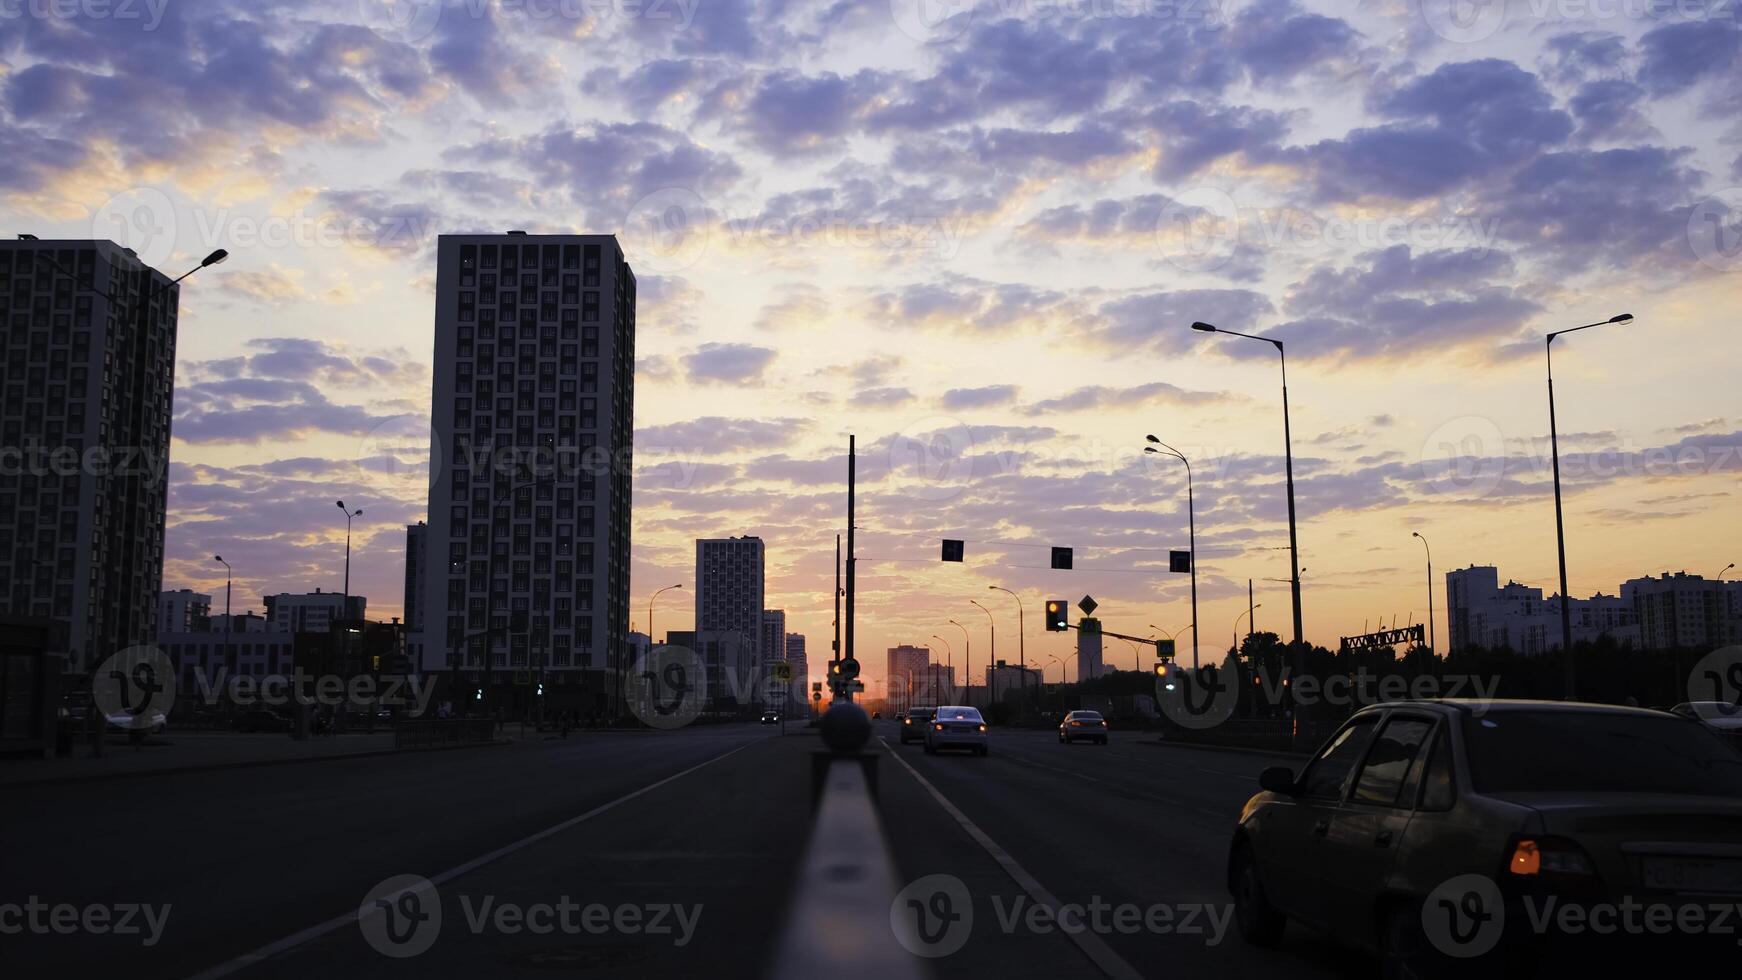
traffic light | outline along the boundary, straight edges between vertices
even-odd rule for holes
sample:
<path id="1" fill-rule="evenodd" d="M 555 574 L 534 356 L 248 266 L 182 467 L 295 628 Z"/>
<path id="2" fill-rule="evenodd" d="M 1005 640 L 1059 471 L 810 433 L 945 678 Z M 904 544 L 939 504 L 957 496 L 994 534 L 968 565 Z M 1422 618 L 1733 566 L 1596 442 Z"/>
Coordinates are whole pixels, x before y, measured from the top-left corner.
<path id="1" fill-rule="evenodd" d="M 1068 631 L 1068 604 L 1066 600 L 1054 599 L 1046 601 L 1045 608 L 1045 630 L 1050 631 Z"/>
<path id="2" fill-rule="evenodd" d="M 1167 661 L 1157 661 L 1154 666 L 1154 673 L 1163 688 L 1170 691 L 1175 690 L 1177 671 L 1173 664 Z"/>

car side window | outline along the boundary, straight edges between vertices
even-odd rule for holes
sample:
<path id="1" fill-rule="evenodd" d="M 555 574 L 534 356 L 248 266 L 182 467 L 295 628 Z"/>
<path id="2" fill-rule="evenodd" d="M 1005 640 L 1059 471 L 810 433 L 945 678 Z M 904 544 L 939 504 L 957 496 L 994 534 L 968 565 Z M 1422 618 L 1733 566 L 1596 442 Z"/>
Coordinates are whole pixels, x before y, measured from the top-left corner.
<path id="1" fill-rule="evenodd" d="M 1342 730 L 1320 755 L 1310 763 L 1300 782 L 1299 796 L 1315 799 L 1335 800 L 1341 797 L 1350 772 L 1364 754 L 1372 737 L 1376 720 L 1373 716 L 1355 720 Z"/>
<path id="2" fill-rule="evenodd" d="M 1451 749 L 1451 732 L 1447 730 L 1441 732 L 1428 756 L 1423 776 L 1420 809 L 1434 811 L 1450 810 L 1455 803 L 1456 796 Z"/>
<path id="3" fill-rule="evenodd" d="M 1415 717 L 1395 716 L 1388 720 L 1375 740 L 1357 776 L 1352 801 L 1384 806 L 1396 806 L 1410 768 L 1433 728 L 1431 720 Z"/>

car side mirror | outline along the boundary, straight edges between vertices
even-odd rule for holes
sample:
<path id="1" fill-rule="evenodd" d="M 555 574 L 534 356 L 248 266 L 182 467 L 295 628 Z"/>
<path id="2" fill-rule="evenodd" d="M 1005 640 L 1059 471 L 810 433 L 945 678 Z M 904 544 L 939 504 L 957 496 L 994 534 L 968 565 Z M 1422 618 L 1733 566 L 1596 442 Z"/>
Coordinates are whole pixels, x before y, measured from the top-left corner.
<path id="1" fill-rule="evenodd" d="M 1296 785 L 1294 773 L 1290 768 L 1282 766 L 1264 768 L 1259 775 L 1259 784 L 1261 789 L 1271 792 L 1288 795 L 1293 793 Z"/>

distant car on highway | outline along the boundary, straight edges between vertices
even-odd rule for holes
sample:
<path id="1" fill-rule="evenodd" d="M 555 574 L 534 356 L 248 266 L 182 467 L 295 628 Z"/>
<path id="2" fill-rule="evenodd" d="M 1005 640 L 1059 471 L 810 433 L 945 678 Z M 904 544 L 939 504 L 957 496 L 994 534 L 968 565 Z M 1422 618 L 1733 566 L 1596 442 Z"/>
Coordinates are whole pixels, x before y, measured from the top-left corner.
<path id="1" fill-rule="evenodd" d="M 926 730 L 937 710 L 935 707 L 915 707 L 907 710 L 900 720 L 900 732 L 899 739 L 901 744 L 906 744 L 912 741 L 924 741 Z"/>
<path id="2" fill-rule="evenodd" d="M 1108 722 L 1099 712 L 1090 710 L 1078 710 L 1069 712 L 1061 722 L 1058 730 L 1059 742 L 1067 744 L 1077 741 L 1092 741 L 1105 746 L 1108 742 Z"/>
<path id="3" fill-rule="evenodd" d="M 987 755 L 989 750 L 986 724 L 978 709 L 971 706 L 940 706 L 925 727 L 925 738 L 924 749 L 927 754 L 934 754 L 941 750 L 951 748 L 963 748 L 982 756 Z"/>
<path id="4" fill-rule="evenodd" d="M 1701 724 L 1666 712 L 1618 706 L 1540 701 L 1486 702 L 1402 701 L 1357 710 L 1297 775 L 1285 766 L 1262 771 L 1259 792 L 1244 806 L 1231 845 L 1226 873 L 1241 936 L 1256 946 L 1276 946 L 1290 920 L 1323 930 L 1345 944 L 1380 955 L 1387 976 L 1430 976 L 1449 971 L 1448 939 L 1427 936 L 1423 911 L 1466 914 L 1450 935 L 1463 936 L 1485 921 L 1497 920 L 1498 953 L 1508 966 L 1537 962 L 1545 950 L 1568 947 L 1563 937 L 1536 935 L 1531 912 L 1550 898 L 1590 908 L 1597 903 L 1654 902 L 1675 907 L 1715 895 L 1742 896 L 1742 760 Z M 1495 908 L 1483 908 L 1469 882 L 1492 882 Z M 1441 885 L 1455 886 L 1456 896 L 1435 892 Z"/>
<path id="5" fill-rule="evenodd" d="M 767 710 L 762 713 L 760 720 L 760 724 L 778 724 L 780 720 L 780 716 L 777 711 Z"/>

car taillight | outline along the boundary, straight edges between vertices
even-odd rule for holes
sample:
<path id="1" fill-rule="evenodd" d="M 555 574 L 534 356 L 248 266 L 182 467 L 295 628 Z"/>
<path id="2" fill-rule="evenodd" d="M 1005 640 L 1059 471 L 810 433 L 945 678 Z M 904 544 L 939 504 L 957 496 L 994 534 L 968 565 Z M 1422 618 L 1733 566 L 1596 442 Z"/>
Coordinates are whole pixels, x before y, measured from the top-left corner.
<path id="1" fill-rule="evenodd" d="M 905 725 L 912 725 L 912 719 L 903 719 Z"/>
<path id="2" fill-rule="evenodd" d="M 1081 727 L 1083 724 L 1083 722 L 1078 720 L 1074 720 L 1070 723 L 1072 727 Z"/>
<path id="3" fill-rule="evenodd" d="M 1557 875 L 1590 876 L 1595 872 L 1587 856 L 1577 844 L 1565 839 L 1545 837 L 1541 838 L 1524 838 L 1517 841 L 1508 863 L 1508 873 L 1520 876 Z"/>
<path id="4" fill-rule="evenodd" d="M 936 723 L 933 728 L 937 731 L 945 731 L 945 725 L 941 723 Z"/>

